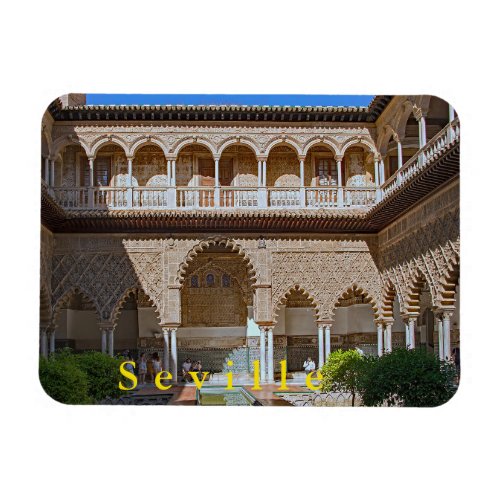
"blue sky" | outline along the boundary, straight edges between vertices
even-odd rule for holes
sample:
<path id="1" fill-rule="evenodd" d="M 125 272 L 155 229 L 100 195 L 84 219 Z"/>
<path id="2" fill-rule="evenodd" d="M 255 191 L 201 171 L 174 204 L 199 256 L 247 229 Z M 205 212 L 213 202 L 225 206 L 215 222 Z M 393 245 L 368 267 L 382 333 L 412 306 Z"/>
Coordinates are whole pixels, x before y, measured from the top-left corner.
<path id="1" fill-rule="evenodd" d="M 258 94 L 135 94 L 87 94 L 87 105 L 94 105 L 203 105 L 220 104 L 245 105 L 308 106 L 367 106 L 374 96 L 368 95 L 320 95 Z"/>

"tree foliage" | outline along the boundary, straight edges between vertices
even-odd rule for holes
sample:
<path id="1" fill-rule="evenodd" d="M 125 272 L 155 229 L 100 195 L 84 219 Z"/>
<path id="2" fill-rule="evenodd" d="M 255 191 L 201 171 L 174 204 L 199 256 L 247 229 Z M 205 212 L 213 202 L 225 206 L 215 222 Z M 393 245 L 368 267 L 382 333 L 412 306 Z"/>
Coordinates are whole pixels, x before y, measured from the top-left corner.
<path id="1" fill-rule="evenodd" d="M 123 380 L 119 372 L 119 364 L 123 361 L 98 352 L 88 352 L 77 354 L 66 348 L 52 355 L 48 359 L 40 358 L 39 374 L 41 384 L 47 394 L 58 402 L 69 404 L 94 404 L 107 398 L 119 397 L 122 393 L 118 386 L 119 380 Z"/>
<path id="2" fill-rule="evenodd" d="M 352 402 L 352 406 L 354 406 L 356 393 L 359 391 L 359 387 L 364 365 L 364 360 L 362 355 L 356 350 L 348 350 L 344 351 L 340 349 L 331 353 L 320 371 L 323 376 L 322 385 L 322 391 L 329 392 L 346 392 L 351 394 Z"/>
<path id="3" fill-rule="evenodd" d="M 69 404 L 90 404 L 91 400 L 88 394 L 88 381 L 85 373 L 65 357 L 58 358 L 52 355 L 50 359 L 40 358 L 39 371 L 39 377 L 42 387 L 49 396 L 60 403 Z"/>
<path id="4" fill-rule="evenodd" d="M 364 405 L 369 406 L 380 406 L 385 404 L 389 406 L 422 407 L 434 407 L 446 403 L 454 394 L 456 390 L 455 381 L 456 372 L 454 366 L 447 362 L 440 361 L 433 353 L 429 353 L 424 349 L 395 349 L 395 350 L 378 358 L 370 358 L 366 360 L 359 386 Z"/>

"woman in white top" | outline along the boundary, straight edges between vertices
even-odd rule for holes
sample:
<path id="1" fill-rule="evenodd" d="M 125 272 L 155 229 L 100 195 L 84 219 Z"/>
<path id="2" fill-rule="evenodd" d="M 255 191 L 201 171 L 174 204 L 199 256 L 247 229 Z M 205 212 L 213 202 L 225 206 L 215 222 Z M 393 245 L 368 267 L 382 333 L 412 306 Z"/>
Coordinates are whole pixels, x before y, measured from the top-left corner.
<path id="1" fill-rule="evenodd" d="M 159 356 L 157 352 L 155 352 L 152 357 L 153 376 L 153 380 L 155 380 L 156 379 L 156 375 L 161 372 L 161 364 Z"/>
<path id="2" fill-rule="evenodd" d="M 311 357 L 308 357 L 306 361 L 304 362 L 303 366 L 305 370 L 306 374 L 308 374 L 314 371 L 315 369 L 315 363 L 312 359 Z"/>

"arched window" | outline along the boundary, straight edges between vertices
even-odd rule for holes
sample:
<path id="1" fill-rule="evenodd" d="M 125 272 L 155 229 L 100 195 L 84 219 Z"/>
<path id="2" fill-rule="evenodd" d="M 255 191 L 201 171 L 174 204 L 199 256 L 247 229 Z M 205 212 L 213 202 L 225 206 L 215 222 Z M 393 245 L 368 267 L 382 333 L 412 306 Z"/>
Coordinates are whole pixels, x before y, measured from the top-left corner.
<path id="1" fill-rule="evenodd" d="M 229 275 L 227 274 L 223 274 L 222 279 L 222 286 L 225 287 L 230 287 L 231 285 L 231 279 Z"/>
<path id="2" fill-rule="evenodd" d="M 206 278 L 206 282 L 207 286 L 212 287 L 215 285 L 215 276 L 212 274 L 207 274 Z"/>
<path id="3" fill-rule="evenodd" d="M 198 288 L 199 286 L 199 280 L 198 275 L 195 275 L 191 276 L 191 287 L 194 288 Z"/>

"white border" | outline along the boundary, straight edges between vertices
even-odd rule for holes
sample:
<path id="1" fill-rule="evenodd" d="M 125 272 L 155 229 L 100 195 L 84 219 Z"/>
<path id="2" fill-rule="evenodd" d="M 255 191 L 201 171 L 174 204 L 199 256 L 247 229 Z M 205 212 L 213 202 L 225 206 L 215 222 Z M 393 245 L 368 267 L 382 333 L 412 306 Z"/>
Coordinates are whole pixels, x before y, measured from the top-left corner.
<path id="1" fill-rule="evenodd" d="M 496 236 L 498 196 L 495 147 L 499 105 L 497 68 L 498 18 L 488 6 L 421 0 L 418 4 L 386 1 L 326 2 L 264 1 L 138 2 L 114 1 L 11 3 L 3 13 L 2 44 L 2 245 L 2 415 L 3 489 L 27 496 L 74 499 L 122 495 L 128 498 L 196 496 L 202 499 L 257 496 L 310 499 L 323 497 L 390 498 L 487 497 L 496 479 L 495 461 L 488 459 L 488 450 L 498 448 L 498 398 L 496 394 L 498 334 L 497 318 L 498 248 L 488 236 Z M 40 118 L 49 101 L 66 92 L 113 93 L 235 93 L 436 94 L 455 105 L 462 122 L 462 223 L 461 310 L 463 378 L 459 394 L 448 404 L 438 409 L 353 409 L 129 408 L 66 407 L 52 402 L 41 392 L 37 379 L 39 240 L 39 156 Z"/>

